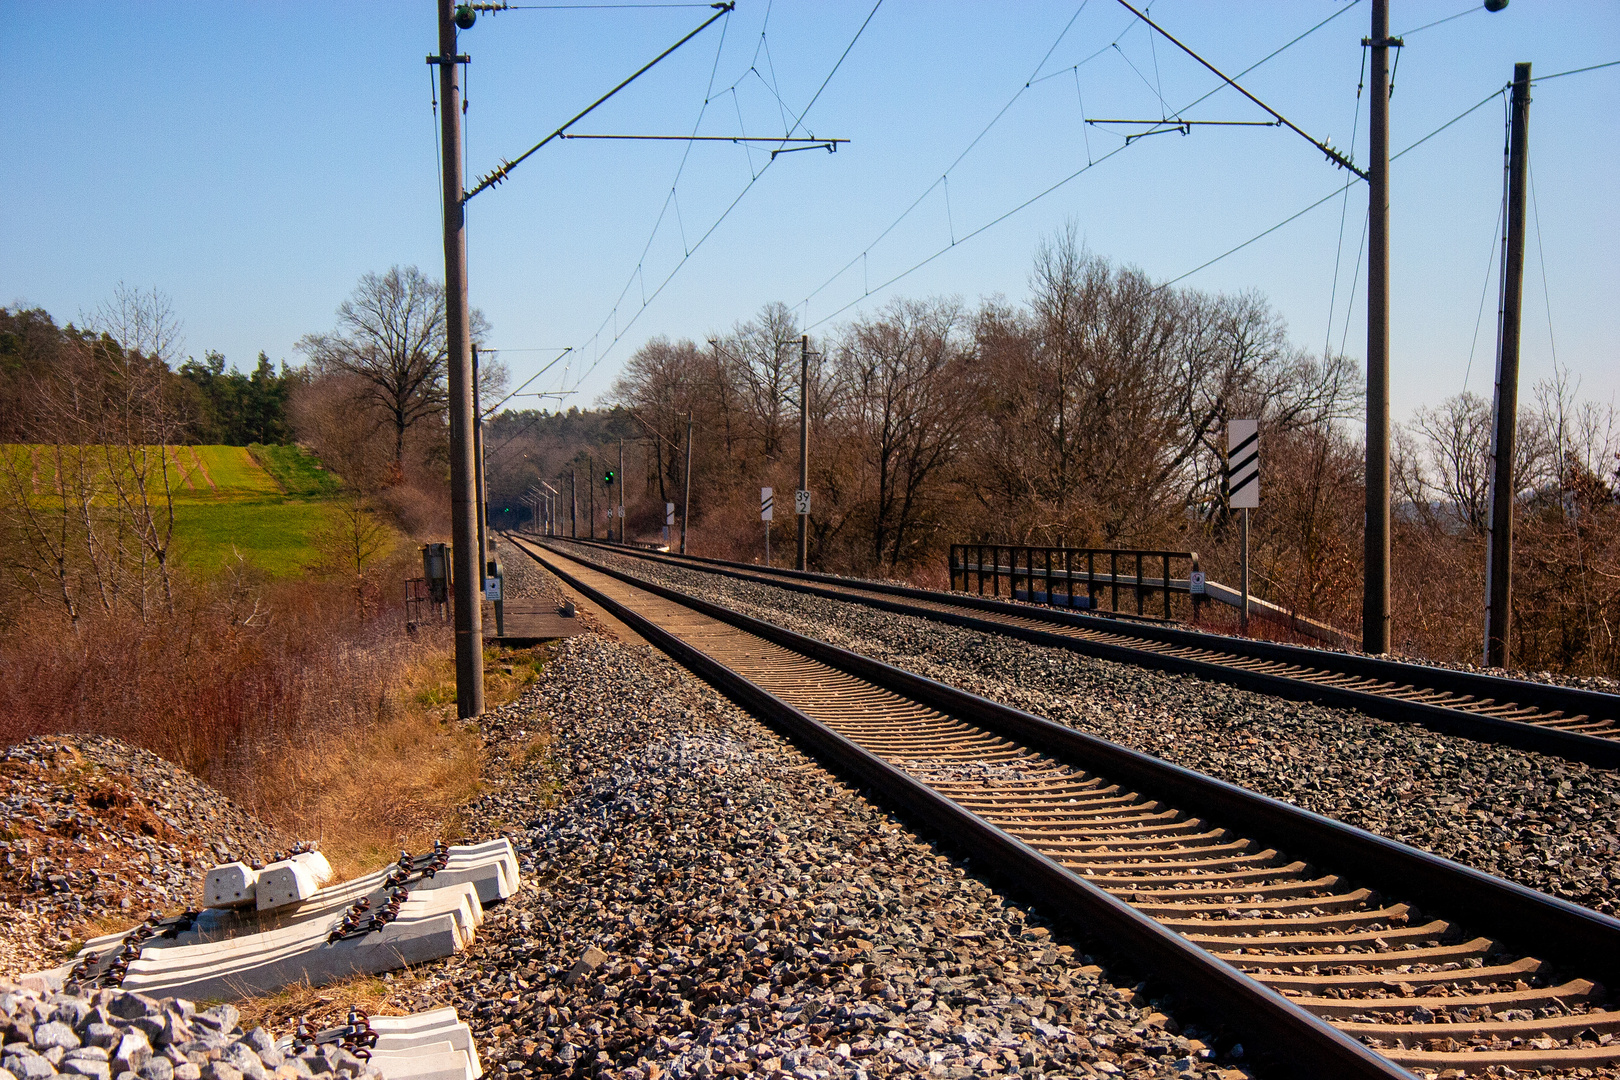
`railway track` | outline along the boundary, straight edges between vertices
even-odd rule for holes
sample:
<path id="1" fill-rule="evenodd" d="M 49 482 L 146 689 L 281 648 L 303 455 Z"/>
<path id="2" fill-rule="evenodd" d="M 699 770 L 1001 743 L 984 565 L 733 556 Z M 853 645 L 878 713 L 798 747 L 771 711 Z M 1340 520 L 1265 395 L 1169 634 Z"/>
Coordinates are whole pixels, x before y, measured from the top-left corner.
<path id="1" fill-rule="evenodd" d="M 1085 615 L 968 595 L 841 579 L 828 575 L 773 569 L 596 544 L 615 554 L 739 579 L 1079 651 L 1087 655 L 1195 675 L 1275 695 L 1355 709 L 1384 718 L 1420 724 L 1430 729 L 1553 755 L 1604 768 L 1620 768 L 1620 695 L 1610 694 L 1428 666 Z"/>
<path id="2" fill-rule="evenodd" d="M 806 637 L 601 565 L 521 542 L 518 546 L 717 687 L 788 733 L 837 772 L 960 849 L 1011 886 L 1153 974 L 1292 1075 L 1410 1077 L 1409 1066 L 1482 1075 L 1490 1065 L 1549 1074 L 1620 1066 L 1620 1017 L 1602 988 L 1620 974 L 1620 921 Z"/>

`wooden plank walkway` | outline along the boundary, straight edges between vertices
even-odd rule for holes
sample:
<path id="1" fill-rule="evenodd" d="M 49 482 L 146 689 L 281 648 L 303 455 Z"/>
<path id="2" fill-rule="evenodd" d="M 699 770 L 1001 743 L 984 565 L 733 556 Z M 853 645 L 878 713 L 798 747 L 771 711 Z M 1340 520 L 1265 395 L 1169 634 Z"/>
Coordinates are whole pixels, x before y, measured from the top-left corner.
<path id="1" fill-rule="evenodd" d="M 486 640 L 510 647 L 523 647 L 545 641 L 569 637 L 582 632 L 583 628 L 576 617 L 560 615 L 554 602 L 540 598 L 514 598 L 504 602 L 503 610 L 504 635 L 497 636 L 493 604 L 486 603 L 483 621 Z"/>

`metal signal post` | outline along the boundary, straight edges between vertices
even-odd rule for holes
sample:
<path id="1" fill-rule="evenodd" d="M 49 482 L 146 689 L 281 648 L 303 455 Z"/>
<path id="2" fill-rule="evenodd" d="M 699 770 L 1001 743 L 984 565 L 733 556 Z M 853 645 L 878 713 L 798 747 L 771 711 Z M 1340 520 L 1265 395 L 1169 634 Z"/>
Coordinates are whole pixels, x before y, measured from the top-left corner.
<path id="1" fill-rule="evenodd" d="M 808 388 L 808 369 L 809 359 L 808 334 L 801 336 L 800 431 L 800 453 L 799 492 L 808 493 L 808 449 L 809 445 Z M 796 570 L 807 571 L 808 513 L 797 506 L 804 496 L 796 497 L 797 540 Z"/>
<path id="2" fill-rule="evenodd" d="M 454 0 L 438 0 L 439 55 L 427 59 L 439 67 L 441 114 L 443 217 L 451 459 L 451 518 L 453 551 L 452 564 L 458 717 L 476 717 L 484 711 L 482 632 L 483 567 L 480 562 L 474 441 L 474 411 L 466 256 L 465 201 L 463 194 L 461 108 L 458 64 L 468 59 L 456 53 L 457 22 Z"/>
<path id="3" fill-rule="evenodd" d="M 687 537 L 689 514 L 690 508 L 693 417 L 692 413 L 689 409 L 686 439 L 686 451 L 685 474 L 681 527 L 680 554 L 687 555 Z"/>

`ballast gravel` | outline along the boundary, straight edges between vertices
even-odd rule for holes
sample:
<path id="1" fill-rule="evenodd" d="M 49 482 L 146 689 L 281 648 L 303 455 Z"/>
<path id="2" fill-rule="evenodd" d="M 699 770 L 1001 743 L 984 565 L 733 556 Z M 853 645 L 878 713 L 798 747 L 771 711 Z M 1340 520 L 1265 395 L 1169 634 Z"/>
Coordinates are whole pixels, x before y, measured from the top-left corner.
<path id="1" fill-rule="evenodd" d="M 1161 672 L 921 619 L 631 557 L 608 556 L 620 568 L 843 648 L 847 648 L 1531 887 L 1613 915 L 1620 903 L 1620 779 L 1617 772 L 1366 716 L 1354 711 L 1280 699 L 1185 675 Z"/>
<path id="2" fill-rule="evenodd" d="M 0 1079 L 27 1080 L 199 1080 L 382 1080 L 377 1068 L 337 1045 L 302 1054 L 283 1054 L 265 1028 L 242 1031 L 239 1010 L 226 1003 L 203 1009 L 184 999 L 157 999 L 118 990 L 100 989 L 84 994 L 50 993 L 0 980 L 0 1021 L 4 1044 L 0 1057 Z"/>
<path id="3" fill-rule="evenodd" d="M 153 754 L 108 736 L 82 735 L 37 736 L 5 749 L 0 760 L 0 975 L 54 966 L 71 940 L 86 935 L 86 927 L 105 920 L 139 921 L 152 910 L 176 910 L 196 903 L 203 873 L 209 866 L 238 857 L 257 861 L 288 845 L 283 837 L 197 777 Z"/>
<path id="4" fill-rule="evenodd" d="M 1241 1076 L 1234 1047 L 1224 1060 L 1142 996 L 1145 988 L 1118 984 L 1029 909 L 1012 904 L 659 653 L 586 634 L 560 644 L 538 687 L 484 721 L 491 747 L 529 745 L 540 730 L 548 745 L 467 809 L 469 821 L 499 823 L 518 847 L 526 884 L 520 894 L 493 910 L 472 949 L 425 974 L 415 993 L 453 1006 L 471 1023 L 487 1066 L 518 1076 L 555 1074 L 639 1080 L 748 1075 L 806 1079 L 890 1076 Z"/>

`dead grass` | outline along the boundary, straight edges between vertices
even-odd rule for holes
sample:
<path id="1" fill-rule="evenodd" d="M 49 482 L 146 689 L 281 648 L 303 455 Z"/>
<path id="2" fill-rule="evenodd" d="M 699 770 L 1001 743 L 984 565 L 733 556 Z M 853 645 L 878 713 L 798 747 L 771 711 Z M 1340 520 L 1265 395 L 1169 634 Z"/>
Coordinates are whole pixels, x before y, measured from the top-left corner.
<path id="1" fill-rule="evenodd" d="M 319 840 L 339 881 L 379 868 L 403 850 L 425 850 L 435 839 L 456 839 L 468 829 L 458 809 L 482 791 L 482 779 L 490 767 L 478 724 L 456 719 L 454 660 L 442 655 L 413 662 L 395 672 L 396 690 L 387 718 L 324 743 L 317 752 L 270 755 L 258 768 L 262 793 L 258 812 L 290 834 Z M 516 698 L 541 671 L 550 654 L 541 649 L 485 650 L 486 708 L 492 708 Z"/>
<path id="2" fill-rule="evenodd" d="M 423 850 L 452 827 L 455 808 L 478 793 L 482 762 L 481 741 L 476 724 L 459 721 L 455 715 L 453 661 L 442 657 L 413 662 L 395 674 L 399 684 L 398 703 L 387 718 L 304 751 L 267 755 L 256 770 L 261 791 L 258 813 L 290 834 L 318 840 L 340 881 L 390 862 L 401 849 Z"/>
<path id="3" fill-rule="evenodd" d="M 518 649 L 486 647 L 484 651 L 486 708 L 494 708 L 514 701 L 534 679 L 539 676 L 555 654 L 555 646 L 549 642 L 534 647 Z"/>
<path id="4" fill-rule="evenodd" d="M 426 627 L 407 637 L 397 610 L 359 616 L 341 592 L 314 582 L 273 583 L 252 596 L 222 586 L 197 586 L 178 603 L 175 616 L 149 621 L 106 618 L 87 621 L 76 630 L 37 612 L 0 626 L 0 745 L 41 733 L 91 731 L 124 738 L 194 772 L 290 838 L 318 840 L 341 881 L 392 862 L 402 848 L 417 851 L 467 834 L 458 809 L 481 791 L 487 756 L 480 726 L 456 718 L 452 637 L 446 627 Z M 486 703 L 492 708 L 515 699 L 543 669 L 552 651 L 544 647 L 486 653 Z M 134 813 L 128 791 L 86 791 L 91 805 L 102 814 Z M 493 767 L 505 773 L 512 749 L 502 742 Z M 62 779 L 76 790 L 89 782 L 76 774 Z M 144 832 L 163 837 L 160 821 Z M 544 752 L 525 743 L 519 755 Z"/>
<path id="5" fill-rule="evenodd" d="M 300 1019 L 306 1019 L 314 1030 L 336 1026 L 345 1022 L 351 1005 L 366 1015 L 404 1015 L 417 1010 L 406 1002 L 411 998 L 420 996 L 420 978 L 409 968 L 387 979 L 379 977 L 355 977 L 314 988 L 305 983 L 292 985 L 272 994 L 251 997 L 235 1002 L 241 1013 L 241 1027 L 249 1032 L 256 1027 L 264 1027 L 277 1037 L 293 1033 Z"/>

